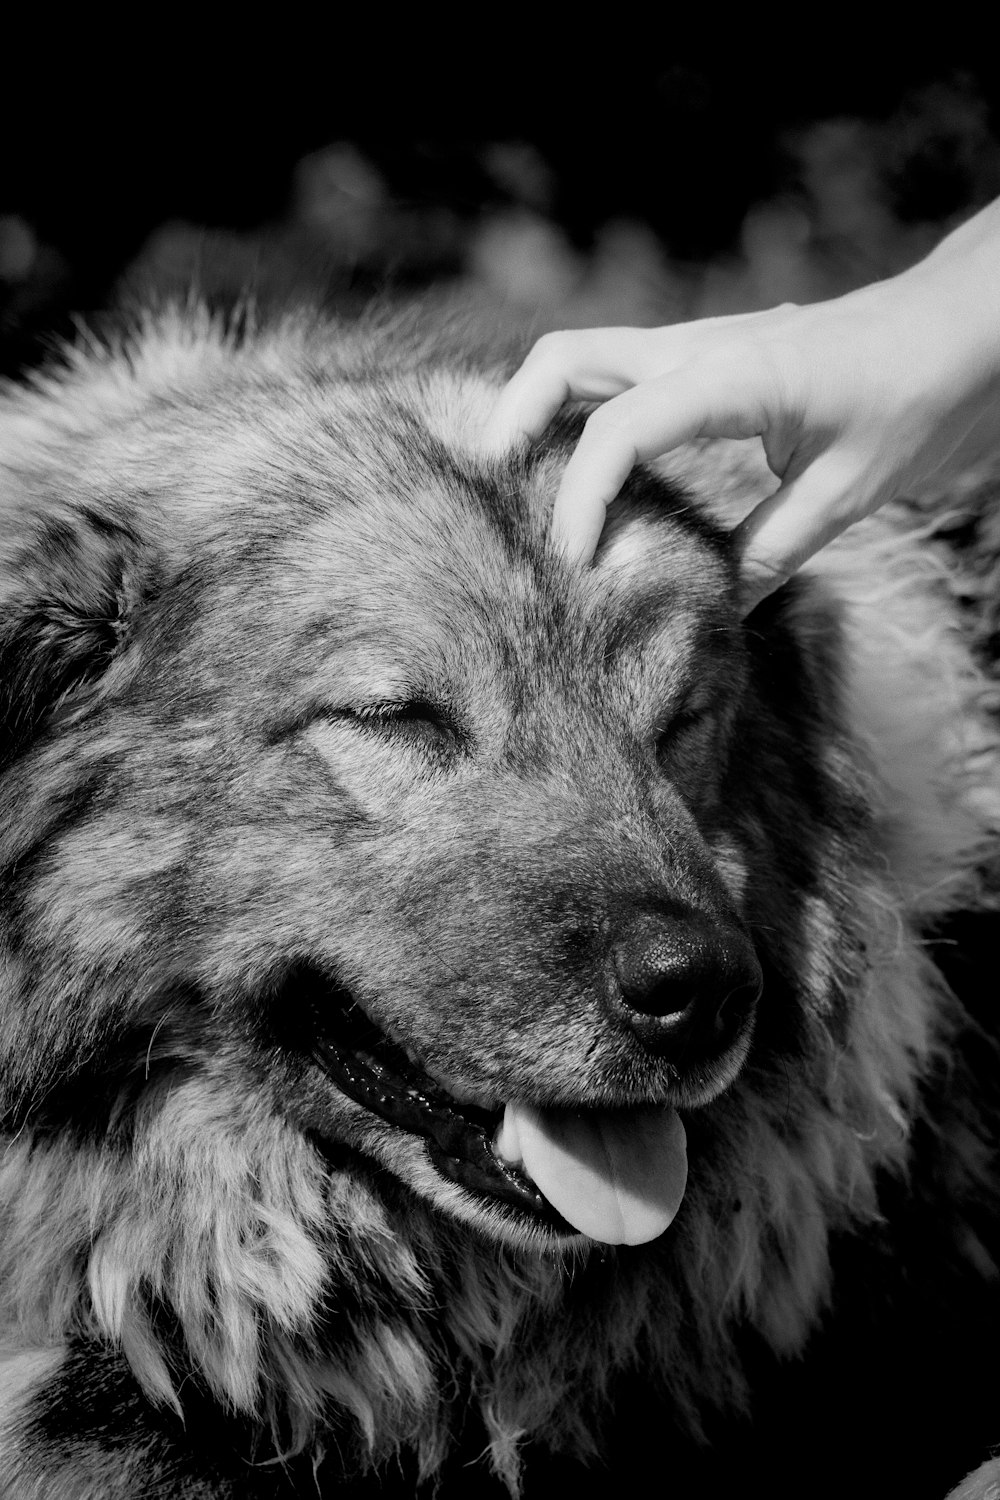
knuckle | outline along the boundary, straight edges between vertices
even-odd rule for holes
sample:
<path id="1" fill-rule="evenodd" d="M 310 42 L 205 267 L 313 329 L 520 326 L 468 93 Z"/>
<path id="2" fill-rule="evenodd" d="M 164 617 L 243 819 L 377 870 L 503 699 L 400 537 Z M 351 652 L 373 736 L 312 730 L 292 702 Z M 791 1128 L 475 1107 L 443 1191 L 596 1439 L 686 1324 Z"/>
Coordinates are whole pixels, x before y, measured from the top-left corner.
<path id="1" fill-rule="evenodd" d="M 794 389 L 795 347 L 792 341 L 773 335 L 767 338 L 746 332 L 724 349 L 715 349 L 705 362 L 705 370 L 722 388 L 737 387 L 748 403 L 772 415 L 791 404 L 790 384 Z"/>
<path id="2" fill-rule="evenodd" d="M 623 403 L 619 400 L 614 399 L 599 406 L 587 419 L 582 440 L 602 449 L 634 450 L 634 436 L 632 423 Z"/>
<path id="3" fill-rule="evenodd" d="M 602 438 L 620 434 L 626 430 L 627 425 L 617 402 L 612 400 L 597 407 L 588 417 L 585 424 L 585 430 L 590 437 Z"/>
<path id="4" fill-rule="evenodd" d="M 529 353 L 528 360 L 533 366 L 543 366 L 561 369 L 569 363 L 571 351 L 574 341 L 573 332 L 557 330 L 548 332 L 540 336 Z"/>

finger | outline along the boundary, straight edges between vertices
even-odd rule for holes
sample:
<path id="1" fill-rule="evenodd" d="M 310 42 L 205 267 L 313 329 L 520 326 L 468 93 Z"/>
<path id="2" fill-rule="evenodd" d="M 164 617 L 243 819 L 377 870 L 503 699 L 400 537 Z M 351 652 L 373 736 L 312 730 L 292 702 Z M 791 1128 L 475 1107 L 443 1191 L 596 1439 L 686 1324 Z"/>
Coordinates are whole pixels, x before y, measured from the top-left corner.
<path id="1" fill-rule="evenodd" d="M 755 508 L 734 531 L 733 538 L 740 557 L 741 607 L 745 614 L 794 573 L 806 561 L 849 526 L 876 508 L 881 498 L 878 485 L 850 455 L 832 451 L 819 457 L 797 476 L 788 481 Z"/>
<path id="2" fill-rule="evenodd" d="M 538 340 L 499 397 L 482 439 L 487 450 L 500 453 L 518 441 L 539 436 L 566 400 L 604 401 L 644 380 L 660 377 L 699 357 L 732 347 L 734 338 L 759 338 L 768 328 L 780 333 L 799 310 L 790 302 L 771 309 L 689 321 L 655 328 L 610 327 L 550 332 Z"/>
<path id="3" fill-rule="evenodd" d="M 608 509 L 636 463 L 647 461 L 699 436 L 747 438 L 764 432 L 773 395 L 773 379 L 755 358 L 705 358 L 658 379 L 645 381 L 604 404 L 588 420 L 580 440 L 567 465 L 554 505 L 552 534 L 570 558 L 585 563 L 593 556 Z"/>
<path id="4" fill-rule="evenodd" d="M 667 373 L 692 356 L 697 340 L 707 337 L 707 325 L 689 324 L 660 329 L 602 328 L 552 333 L 541 337 L 501 393 L 483 434 L 486 451 L 499 453 L 521 440 L 539 437 L 566 401 L 605 401 L 622 393 L 639 381 Z"/>
<path id="5" fill-rule="evenodd" d="M 520 367 L 501 392 L 483 433 L 483 447 L 487 453 L 501 454 L 522 440 L 539 437 L 571 395 L 571 386 L 565 375 L 555 365 L 544 365 L 537 361 L 532 364 L 530 354 L 527 362 Z"/>

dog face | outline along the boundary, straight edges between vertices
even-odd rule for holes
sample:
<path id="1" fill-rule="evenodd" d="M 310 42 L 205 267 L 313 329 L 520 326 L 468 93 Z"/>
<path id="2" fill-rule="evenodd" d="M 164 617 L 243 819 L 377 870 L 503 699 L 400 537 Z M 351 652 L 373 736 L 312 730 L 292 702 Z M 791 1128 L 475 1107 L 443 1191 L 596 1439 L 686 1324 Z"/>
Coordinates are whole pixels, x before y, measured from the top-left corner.
<path id="1" fill-rule="evenodd" d="M 669 1204 L 683 1187 L 675 1106 L 703 1104 L 732 1080 L 746 1053 L 761 976 L 746 927 L 709 840 L 722 838 L 718 793 L 745 665 L 719 538 L 669 512 L 650 528 L 647 587 L 613 560 L 584 580 L 553 563 L 540 522 L 518 497 L 529 487 L 524 474 L 454 469 L 445 488 L 428 465 L 423 495 L 381 505 L 382 537 L 356 536 L 340 514 L 312 521 L 276 561 L 267 617 L 281 617 L 281 589 L 309 603 L 302 639 L 283 631 L 268 669 L 268 701 L 238 704 L 237 741 L 264 723 L 267 758 L 290 786 L 285 844 L 265 857 L 268 868 L 291 870 L 305 856 L 337 903 L 335 927 L 327 905 L 283 889 L 266 915 L 238 874 L 221 870 L 213 883 L 231 901 L 219 923 L 229 933 L 251 911 L 254 934 L 273 933 L 279 911 L 296 910 L 297 952 L 257 951 L 249 1006 L 293 1070 L 284 1091 L 300 1125 L 374 1156 L 442 1208 L 505 1235 L 592 1228 L 601 1236 L 645 1234 L 645 1223 L 608 1222 L 563 1187 L 553 1141 L 571 1122 L 575 1154 L 598 1176 L 585 1195 L 600 1198 L 599 1150 L 646 1141 Z M 531 1179 L 543 1174 L 552 1192 L 541 1195 L 517 1168 L 537 1131 Z M 506 1107 L 507 1113 L 509 1166 L 491 1148 Z M 443 527 L 449 544 L 429 559 L 418 543 Z M 412 444 L 392 464 L 413 471 Z M 513 513 L 503 534 L 503 495 Z M 562 1202 L 563 1223 L 544 1198 Z"/>
<path id="2" fill-rule="evenodd" d="M 59 1085 L 47 1104 L 105 1129 L 82 1080 L 97 1067 L 117 1111 L 224 1052 L 250 1092 L 318 1145 L 384 1168 L 441 1211 L 516 1242 L 648 1238 L 669 1223 L 684 1187 L 683 1130 L 674 1111 L 702 1107 L 733 1082 L 747 1054 L 762 977 L 744 900 L 748 863 L 729 795 L 749 668 L 723 535 L 670 489 L 643 477 L 631 482 L 593 570 L 566 567 L 546 537 L 548 507 L 570 433 L 528 458 L 489 463 L 447 452 L 406 381 L 378 388 L 329 382 L 319 389 L 308 434 L 268 431 L 268 403 L 231 391 L 225 485 L 213 428 L 193 442 L 189 473 L 174 478 L 171 440 L 142 412 L 127 463 L 133 487 L 109 504 L 99 435 L 74 480 L 74 496 L 25 516 L 8 640 L 7 868 L 21 872 L 8 944 L 24 989 L 13 1030 L 31 1025 L 32 994 L 75 995 L 60 1022 Z M 51 1087 L 40 1071 L 23 1081 L 22 1100 Z"/>

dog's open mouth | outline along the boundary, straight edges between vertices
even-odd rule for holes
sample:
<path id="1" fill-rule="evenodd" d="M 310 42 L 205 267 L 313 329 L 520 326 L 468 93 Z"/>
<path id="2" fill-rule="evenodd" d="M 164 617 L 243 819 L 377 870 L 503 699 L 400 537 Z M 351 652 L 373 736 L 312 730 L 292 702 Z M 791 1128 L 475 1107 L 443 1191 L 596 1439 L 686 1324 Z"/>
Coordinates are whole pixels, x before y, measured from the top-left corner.
<path id="1" fill-rule="evenodd" d="M 670 1224 L 679 1206 L 686 1182 L 686 1132 L 676 1112 L 672 1109 L 567 1111 L 543 1110 L 516 1101 L 493 1113 L 453 1098 L 381 1031 L 356 1004 L 338 1006 L 335 1036 L 328 1025 L 313 1047 L 314 1059 L 341 1091 L 378 1117 L 424 1140 L 431 1160 L 441 1175 L 471 1192 L 525 1214 L 548 1230 L 563 1234 L 581 1233 L 605 1243 L 641 1243 L 656 1237 Z"/>
<path id="2" fill-rule="evenodd" d="M 355 1005 L 338 1010 L 336 1038 L 326 1035 L 314 1044 L 314 1057 L 333 1082 L 350 1098 L 387 1122 L 424 1139 L 432 1162 L 442 1176 L 471 1191 L 525 1213 L 549 1229 L 564 1234 L 575 1233 L 574 1227 L 558 1213 L 524 1172 L 499 1159 L 492 1146 L 503 1115 L 454 1101 Z"/>

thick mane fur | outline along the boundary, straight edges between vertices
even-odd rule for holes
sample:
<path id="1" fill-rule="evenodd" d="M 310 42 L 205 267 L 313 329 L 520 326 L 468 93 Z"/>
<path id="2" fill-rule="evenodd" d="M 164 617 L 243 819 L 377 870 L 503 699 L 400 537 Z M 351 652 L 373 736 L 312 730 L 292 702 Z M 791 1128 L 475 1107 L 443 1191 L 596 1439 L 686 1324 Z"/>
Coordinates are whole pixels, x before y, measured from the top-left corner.
<path id="1" fill-rule="evenodd" d="M 0 780 L 0 984 L 8 1129 L 0 1167 L 0 1465 L 11 1495 L 82 1495 L 63 1471 L 52 1489 L 33 1489 L 19 1416 L 79 1344 L 95 1340 L 120 1353 L 153 1406 L 184 1416 L 189 1378 L 233 1420 L 263 1423 L 282 1455 L 333 1449 L 378 1463 L 408 1448 L 426 1477 L 437 1471 L 470 1403 L 487 1431 L 494 1469 L 515 1489 L 524 1439 L 583 1455 L 600 1445 L 598 1415 L 618 1375 L 641 1369 L 697 1431 L 706 1411 L 745 1399 L 736 1330 L 749 1326 L 774 1352 L 798 1354 L 832 1296 L 830 1237 L 881 1221 L 883 1181 L 905 1180 L 928 1081 L 945 1065 L 963 1018 L 925 944 L 949 914 L 987 904 L 983 878 L 1000 823 L 1000 782 L 992 694 L 959 629 L 954 568 L 899 508 L 860 525 L 816 559 L 780 608 L 806 659 L 837 641 L 840 728 L 825 743 L 823 772 L 858 804 L 864 837 L 834 833 L 815 852 L 815 888 L 803 895 L 800 986 L 810 1005 L 808 1046 L 793 1067 L 761 1055 L 690 1125 L 691 1157 L 713 1160 L 709 1176 L 693 1172 L 682 1214 L 668 1236 L 635 1253 L 541 1255 L 529 1245 L 496 1245 L 379 1175 L 326 1155 L 275 1106 L 228 1036 L 191 1067 L 173 1014 L 158 1037 L 155 1003 L 135 977 L 135 1003 L 147 1007 L 149 1054 L 139 1071 L 114 1072 L 85 975 L 67 975 L 43 1003 L 113 1084 L 104 1133 L 58 1119 L 71 1065 L 57 1037 L 34 1073 L 16 1057 L 53 1023 L 16 1010 L 23 972 L 45 935 L 24 941 L 24 873 L 42 881 L 88 792 L 72 759 L 49 767 L 50 790 Z M 447 350 L 428 363 L 424 333 L 345 336 L 294 319 L 235 340 L 202 312 L 163 315 L 120 346 L 71 350 L 66 366 L 2 397 L 0 436 L 8 498 L 0 501 L 0 636 L 37 580 L 25 577 L 26 536 L 44 505 L 60 524 L 91 499 L 91 475 L 114 463 L 107 519 L 129 530 L 134 571 L 147 551 L 178 559 L 214 527 L 215 496 L 187 497 L 184 475 L 192 442 L 223 492 L 234 453 L 242 467 L 262 464 L 269 437 L 257 398 L 271 386 L 282 388 L 277 416 L 305 470 L 320 463 L 309 435 L 323 381 L 367 381 L 387 360 L 439 442 L 468 456 L 495 383 Z M 742 447 L 694 448 L 670 460 L 697 504 L 732 525 L 768 481 Z M 94 974 L 109 1019 L 124 1007 L 131 977 L 103 969 L 94 933 Z M 144 487 L 145 445 L 155 445 L 159 487 L 138 517 L 119 498 Z M 957 1167 L 972 1183 L 988 1174 L 987 1144 L 967 1134 Z M 117 764 L 131 752 L 124 730 L 104 747 L 102 763 Z M 130 575 L 111 575 L 111 597 L 129 611 Z M 112 672 L 120 671 L 114 622 L 102 638 Z M 40 703 L 23 721 L 28 741 L 47 704 Z M 75 567 L 92 580 L 96 561 L 80 551 Z M 196 437 L 176 412 L 201 411 Z M 68 713 L 77 711 L 69 685 L 59 685 Z M 831 991 L 851 1001 L 832 1011 Z"/>

